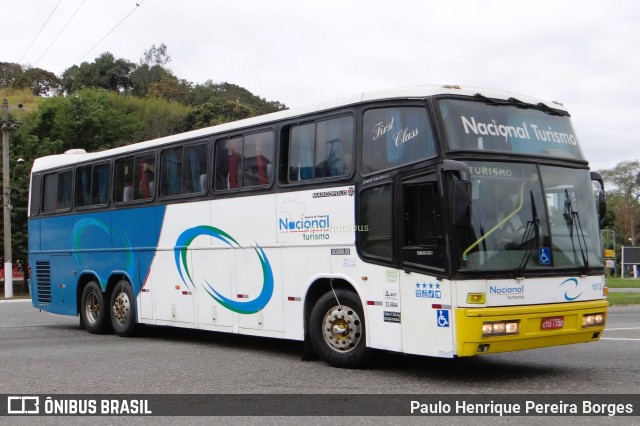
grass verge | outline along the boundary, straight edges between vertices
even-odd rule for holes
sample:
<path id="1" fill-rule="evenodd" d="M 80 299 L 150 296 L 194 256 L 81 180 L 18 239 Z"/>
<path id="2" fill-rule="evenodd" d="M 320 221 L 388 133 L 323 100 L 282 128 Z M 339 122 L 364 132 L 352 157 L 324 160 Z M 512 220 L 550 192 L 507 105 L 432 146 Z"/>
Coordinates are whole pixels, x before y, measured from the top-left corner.
<path id="1" fill-rule="evenodd" d="M 629 293 L 621 292 L 619 293 L 608 293 L 607 299 L 612 306 L 640 305 L 640 293 Z"/>
<path id="2" fill-rule="evenodd" d="M 619 277 L 606 277 L 606 285 L 610 288 L 640 288 L 640 279 L 623 279 Z"/>

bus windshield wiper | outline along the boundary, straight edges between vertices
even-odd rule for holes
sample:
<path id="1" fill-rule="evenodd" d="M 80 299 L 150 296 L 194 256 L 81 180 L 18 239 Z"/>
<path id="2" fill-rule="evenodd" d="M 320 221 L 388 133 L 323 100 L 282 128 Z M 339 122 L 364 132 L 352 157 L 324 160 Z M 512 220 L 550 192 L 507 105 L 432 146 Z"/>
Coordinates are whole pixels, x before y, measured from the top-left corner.
<path id="1" fill-rule="evenodd" d="M 531 257 L 532 252 L 539 247 L 539 219 L 537 213 L 536 205 L 534 200 L 533 191 L 530 191 L 531 206 L 531 220 L 528 220 L 526 226 L 522 239 L 521 246 L 526 244 L 527 248 L 518 268 L 515 271 L 515 277 L 521 277 Z M 530 242 L 533 241 L 533 244 Z"/>
<path id="2" fill-rule="evenodd" d="M 476 98 L 481 100 L 487 104 L 492 105 L 496 105 L 494 106 L 500 105 L 504 105 L 504 103 L 495 100 L 487 97 L 486 96 L 481 94 L 482 93 L 477 93 L 473 96 Z"/>
<path id="3" fill-rule="evenodd" d="M 568 228 L 574 254 L 574 259 L 577 264 L 578 262 L 573 233 L 574 235 L 574 227 L 577 232 L 577 238 L 583 262 L 586 272 L 589 272 L 589 263 L 588 259 L 586 239 L 583 228 L 582 228 L 578 212 L 573 210 L 571 198 L 565 188 L 565 194 L 564 211 L 563 216 Z"/>
<path id="4" fill-rule="evenodd" d="M 545 104 L 541 102 L 535 104 L 527 103 L 518 99 L 514 97 L 509 97 L 508 101 L 519 108 L 528 109 L 534 109 L 539 110 L 548 114 L 551 115 L 563 116 L 568 114 L 562 112 L 562 111 L 554 109 Z"/>

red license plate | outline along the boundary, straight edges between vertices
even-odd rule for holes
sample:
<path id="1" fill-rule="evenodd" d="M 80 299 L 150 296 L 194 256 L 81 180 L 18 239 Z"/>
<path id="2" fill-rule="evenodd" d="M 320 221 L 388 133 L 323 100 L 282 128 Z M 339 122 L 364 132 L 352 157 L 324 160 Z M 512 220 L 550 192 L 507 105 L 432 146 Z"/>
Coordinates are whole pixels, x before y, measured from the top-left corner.
<path id="1" fill-rule="evenodd" d="M 543 318 L 541 322 L 541 329 L 544 330 L 558 329 L 563 328 L 564 324 L 564 317 L 560 316 L 561 317 L 551 317 Z"/>

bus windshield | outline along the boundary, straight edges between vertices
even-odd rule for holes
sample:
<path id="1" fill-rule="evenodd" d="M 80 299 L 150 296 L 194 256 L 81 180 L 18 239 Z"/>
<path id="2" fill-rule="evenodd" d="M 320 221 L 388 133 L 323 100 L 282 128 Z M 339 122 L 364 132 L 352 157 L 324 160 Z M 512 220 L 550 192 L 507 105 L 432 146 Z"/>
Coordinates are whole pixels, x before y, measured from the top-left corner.
<path id="1" fill-rule="evenodd" d="M 552 157 L 576 160 L 584 160 L 568 115 L 562 111 L 552 109 L 543 104 L 526 104 L 513 98 L 508 101 L 493 101 L 486 98 L 482 101 L 446 99 L 439 100 L 439 109 L 447 135 L 447 150 L 452 151 L 488 151 Z"/>
<path id="2" fill-rule="evenodd" d="M 511 271 L 517 275 L 529 270 L 542 270 L 552 268 L 569 268 L 583 271 L 595 267 L 603 267 L 602 255 L 599 250 L 599 231 L 596 209 L 592 193 L 590 177 L 588 170 L 515 163 L 469 161 L 472 187 L 471 220 L 467 230 L 461 231 L 460 271 Z"/>

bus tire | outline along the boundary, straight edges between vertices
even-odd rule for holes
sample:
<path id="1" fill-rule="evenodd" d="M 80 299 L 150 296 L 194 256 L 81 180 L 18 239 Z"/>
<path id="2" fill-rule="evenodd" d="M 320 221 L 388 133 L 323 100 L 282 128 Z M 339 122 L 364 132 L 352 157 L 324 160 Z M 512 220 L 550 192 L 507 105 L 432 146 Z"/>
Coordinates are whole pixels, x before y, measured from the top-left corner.
<path id="1" fill-rule="evenodd" d="M 330 291 L 321 296 L 312 308 L 309 324 L 309 337 L 313 347 L 319 357 L 332 366 L 343 368 L 357 368 L 364 365 L 372 350 L 366 346 L 366 340 L 364 316 L 362 306 L 357 295 L 352 291 L 344 289 L 336 289 L 335 293 Z M 336 296 L 340 303 L 336 302 Z"/>
<path id="2" fill-rule="evenodd" d="M 89 333 L 96 334 L 103 334 L 107 332 L 109 324 L 109 315 L 107 311 L 103 293 L 98 283 L 94 281 L 90 281 L 86 285 L 83 290 L 81 298 L 80 315 L 80 323 Z"/>
<path id="3" fill-rule="evenodd" d="M 111 295 L 110 310 L 111 323 L 116 334 L 125 337 L 130 336 L 136 331 L 136 317 L 135 300 L 132 288 L 129 282 L 125 280 L 120 280 L 115 286 Z"/>

